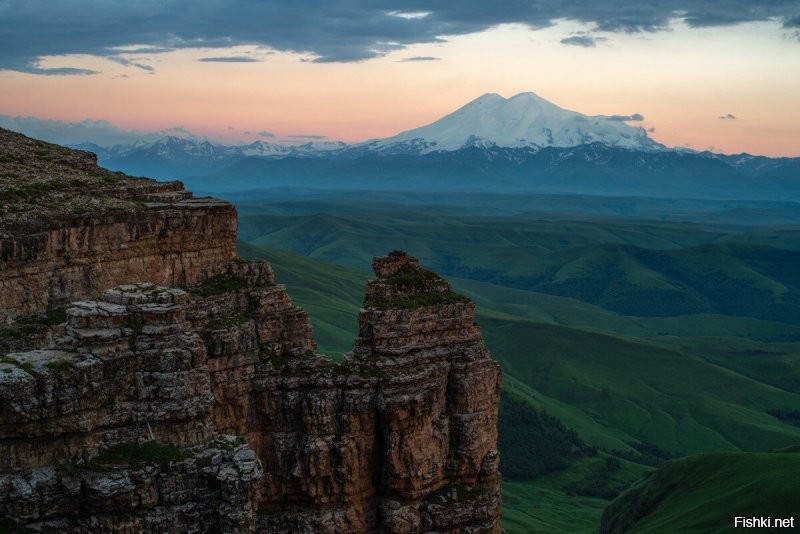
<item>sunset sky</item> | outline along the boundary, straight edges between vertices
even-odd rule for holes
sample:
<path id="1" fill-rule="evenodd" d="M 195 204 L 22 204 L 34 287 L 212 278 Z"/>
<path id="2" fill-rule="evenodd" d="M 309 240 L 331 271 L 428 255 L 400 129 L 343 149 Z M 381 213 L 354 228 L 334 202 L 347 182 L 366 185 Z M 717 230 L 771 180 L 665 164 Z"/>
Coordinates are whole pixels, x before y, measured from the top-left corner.
<path id="1" fill-rule="evenodd" d="M 74 122 L 103 119 L 122 129 L 149 132 L 179 127 L 224 143 L 310 138 L 351 141 L 388 136 L 432 121 L 488 91 L 507 96 L 530 90 L 562 107 L 591 115 L 642 114 L 644 120 L 628 123 L 652 130 L 651 137 L 665 144 L 734 153 L 800 156 L 800 1 L 749 2 L 740 0 L 688 1 L 521 2 L 517 0 L 486 2 L 355 1 L 351 0 L 276 2 L 197 0 L 86 1 L 0 0 L 0 114 Z"/>

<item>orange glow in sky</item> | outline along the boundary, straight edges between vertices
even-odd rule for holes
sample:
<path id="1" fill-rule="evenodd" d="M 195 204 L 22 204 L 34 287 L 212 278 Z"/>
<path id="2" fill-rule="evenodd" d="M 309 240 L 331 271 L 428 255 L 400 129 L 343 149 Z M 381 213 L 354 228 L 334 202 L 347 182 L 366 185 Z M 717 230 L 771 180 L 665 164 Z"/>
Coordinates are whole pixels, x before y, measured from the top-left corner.
<path id="1" fill-rule="evenodd" d="M 128 130 L 153 131 L 178 126 L 223 142 L 244 142 L 260 138 L 255 132 L 268 131 L 280 137 L 302 134 L 318 135 L 333 140 L 356 141 L 389 136 L 433 121 L 484 93 L 497 92 L 506 97 L 530 90 L 562 107 L 588 114 L 643 114 L 645 121 L 631 124 L 654 129 L 650 136 L 669 146 L 688 146 L 721 152 L 800 156 L 800 67 L 800 42 L 776 30 L 776 23 L 765 22 L 718 28 L 692 29 L 677 24 L 669 31 L 647 34 L 607 34 L 593 47 L 566 46 L 560 42 L 565 34 L 582 29 L 578 24 L 565 22 L 539 31 L 516 25 L 499 26 L 485 32 L 452 37 L 435 44 L 414 45 L 377 58 L 351 63 L 312 63 L 307 56 L 252 47 L 205 50 L 190 49 L 128 57 L 151 66 L 154 72 L 92 56 L 70 57 L 68 65 L 96 69 L 100 74 L 73 76 L 49 76 L 0 70 L 0 114 L 72 121 L 102 118 Z M 250 56 L 257 62 L 203 62 L 198 59 L 211 56 Z M 64 57 L 47 60 L 52 67 L 66 64 Z M 437 58 L 410 62 L 407 58 Z M 731 113 L 736 119 L 719 119 Z"/>

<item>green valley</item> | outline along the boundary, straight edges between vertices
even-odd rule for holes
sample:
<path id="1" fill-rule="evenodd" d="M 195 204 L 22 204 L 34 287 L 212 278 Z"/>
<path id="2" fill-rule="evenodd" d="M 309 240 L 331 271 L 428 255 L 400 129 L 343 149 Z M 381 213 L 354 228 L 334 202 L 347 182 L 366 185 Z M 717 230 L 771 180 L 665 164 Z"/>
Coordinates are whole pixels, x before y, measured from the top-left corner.
<path id="1" fill-rule="evenodd" d="M 487 344 L 505 372 L 500 427 L 501 470 L 504 475 L 504 526 L 507 532 L 596 532 L 604 508 L 645 474 L 684 456 L 702 453 L 756 453 L 800 444 L 800 428 L 794 416 L 800 403 L 800 243 L 798 229 L 788 223 L 743 226 L 717 212 L 713 224 L 704 220 L 712 215 L 701 207 L 685 221 L 644 220 L 600 215 L 560 220 L 550 211 L 547 219 L 497 215 L 496 196 L 485 207 L 444 205 L 434 209 L 417 199 L 408 205 L 384 203 L 360 205 L 348 197 L 241 202 L 240 252 L 243 257 L 269 260 L 297 304 L 309 310 L 320 351 L 338 360 L 350 349 L 371 256 L 400 248 L 420 257 L 425 265 L 448 277 L 455 289 L 474 300 Z"/>

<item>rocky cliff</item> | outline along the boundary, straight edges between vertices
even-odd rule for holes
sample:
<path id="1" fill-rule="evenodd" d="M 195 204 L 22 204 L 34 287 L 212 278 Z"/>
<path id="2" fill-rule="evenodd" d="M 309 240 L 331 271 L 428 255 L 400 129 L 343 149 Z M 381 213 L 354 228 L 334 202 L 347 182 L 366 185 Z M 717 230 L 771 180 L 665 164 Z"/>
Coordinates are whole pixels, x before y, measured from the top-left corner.
<path id="1" fill-rule="evenodd" d="M 130 178 L 98 169 L 90 156 L 0 131 L 0 180 L 3 217 L 0 227 L 0 314 L 4 322 L 0 337 L 0 527 L 53 528 L 72 532 L 207 531 L 240 532 L 499 532 L 500 507 L 496 422 L 501 372 L 484 345 L 474 318 L 474 305 L 414 259 L 398 251 L 373 262 L 376 278 L 368 284 L 353 350 L 341 364 L 317 354 L 307 314 L 293 304 L 267 264 L 239 261 L 235 256 L 235 210 L 225 202 L 193 199 L 180 186 Z"/>
<path id="2" fill-rule="evenodd" d="M 132 178 L 97 167 L 95 154 L 71 150 L 30 139 L 0 128 L 0 293 L 2 301 L 0 324 L 15 318 L 62 307 L 75 298 L 96 297 L 108 288 L 131 281 L 147 281 L 168 286 L 186 287 L 221 272 L 235 256 L 236 212 L 230 204 L 209 198 L 196 199 L 179 183 Z"/>

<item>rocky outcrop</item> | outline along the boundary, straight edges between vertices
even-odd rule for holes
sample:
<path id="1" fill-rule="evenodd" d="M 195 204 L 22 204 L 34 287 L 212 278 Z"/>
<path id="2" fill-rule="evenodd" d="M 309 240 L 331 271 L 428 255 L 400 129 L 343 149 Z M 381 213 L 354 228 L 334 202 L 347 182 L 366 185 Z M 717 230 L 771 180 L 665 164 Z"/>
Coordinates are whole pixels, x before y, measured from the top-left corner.
<path id="1" fill-rule="evenodd" d="M 236 212 L 231 204 L 214 199 L 196 199 L 178 182 L 161 183 L 152 180 L 132 178 L 97 167 L 94 154 L 70 150 L 37 141 L 0 129 L 0 325 L 17 318 L 59 308 L 76 299 L 97 297 L 108 288 L 135 280 L 185 288 L 221 272 L 235 256 Z"/>
<path id="2" fill-rule="evenodd" d="M 82 532 L 197 531 L 250 532 L 499 532 L 500 508 L 496 422 L 501 373 L 485 347 L 474 319 L 474 305 L 414 259 L 399 251 L 373 261 L 376 279 L 368 283 L 353 351 L 339 364 L 317 354 L 307 313 L 295 307 L 267 264 L 235 259 L 235 211 L 219 201 L 190 199 L 179 189 L 157 192 L 163 202 L 141 201 L 122 210 L 116 200 L 96 215 L 62 214 L 47 223 L 35 217 L 5 225 L 0 280 L 4 319 L 12 322 L 0 332 L 0 518 L 22 526 Z M 53 308 L 76 297 L 63 314 L 20 316 Z M 142 184 L 119 183 L 117 201 Z M 79 154 L 82 170 L 94 168 Z"/>
<path id="3" fill-rule="evenodd" d="M 420 268 L 417 260 L 401 252 L 373 260 L 373 267 L 379 278 L 368 284 L 364 308 L 359 316 L 359 334 L 355 341 L 352 362 L 372 369 L 382 377 L 378 401 L 378 440 L 382 445 L 380 467 L 382 527 L 392 532 L 438 531 L 458 532 L 466 528 L 490 532 L 498 527 L 499 499 L 497 436 L 497 411 L 500 389 L 500 369 L 488 353 L 474 319 L 474 304 L 464 297 L 453 292 L 448 283 L 430 271 Z"/>
<path id="4" fill-rule="evenodd" d="M 0 362 L 0 515 L 29 527 L 49 527 L 79 532 L 115 531 L 120 532 L 202 530 L 216 526 L 224 530 L 252 530 L 255 523 L 258 482 L 263 475 L 254 453 L 241 438 L 216 434 L 211 423 L 213 401 L 204 339 L 186 323 L 185 312 L 190 296 L 184 291 L 141 283 L 107 290 L 102 301 L 76 301 L 66 310 L 68 321 L 56 329 L 56 342 L 48 349 L 8 354 Z"/>
<path id="5" fill-rule="evenodd" d="M 459 532 L 466 528 L 478 533 L 498 531 L 500 506 L 496 425 L 500 378 L 499 369 L 486 349 L 474 320 L 474 304 L 452 291 L 448 283 L 405 254 L 396 254 L 374 261 L 377 278 L 369 284 L 353 352 L 340 365 L 315 354 L 305 313 L 292 307 L 281 286 L 274 286 L 272 271 L 264 264 L 232 264 L 228 281 L 242 279 L 237 288 L 196 301 L 187 316 L 204 335 L 215 402 L 213 410 L 216 430 L 246 437 L 264 466 L 257 525 L 268 532 Z M 236 310 L 250 310 L 244 315 L 236 315 Z"/>

